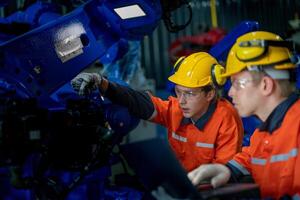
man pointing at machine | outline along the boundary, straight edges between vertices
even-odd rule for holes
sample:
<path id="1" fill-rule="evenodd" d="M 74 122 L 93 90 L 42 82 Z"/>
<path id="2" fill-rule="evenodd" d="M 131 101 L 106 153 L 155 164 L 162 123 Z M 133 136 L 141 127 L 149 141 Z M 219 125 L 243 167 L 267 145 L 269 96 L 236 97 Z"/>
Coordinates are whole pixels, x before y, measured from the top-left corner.
<path id="1" fill-rule="evenodd" d="M 81 95 L 91 92 L 94 89 L 99 89 L 102 94 L 114 103 L 127 107 L 132 114 L 140 118 L 160 124 L 166 127 L 168 132 L 168 140 L 178 159 L 186 170 L 190 171 L 205 163 L 225 163 L 229 161 L 236 152 L 240 151 L 243 134 L 243 129 L 242 124 L 237 112 L 229 102 L 224 99 L 218 98 L 216 89 L 211 76 L 211 69 L 217 66 L 221 67 L 212 56 L 204 52 L 200 52 L 178 60 L 174 67 L 175 73 L 169 77 L 169 80 L 176 84 L 175 89 L 176 97 L 169 96 L 168 100 L 163 100 L 147 92 L 140 92 L 109 81 L 96 73 L 82 73 L 75 77 L 71 82 L 74 89 Z"/>

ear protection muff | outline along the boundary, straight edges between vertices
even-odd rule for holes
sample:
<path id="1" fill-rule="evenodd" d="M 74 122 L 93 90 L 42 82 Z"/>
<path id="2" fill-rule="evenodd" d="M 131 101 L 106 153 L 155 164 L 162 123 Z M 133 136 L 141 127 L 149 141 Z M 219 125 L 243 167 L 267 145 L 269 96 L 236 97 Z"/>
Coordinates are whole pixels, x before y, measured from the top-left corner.
<path id="1" fill-rule="evenodd" d="M 264 55 L 269 51 L 268 49 L 270 46 L 275 47 L 281 47 L 289 49 L 289 50 L 293 51 L 293 42 L 289 41 L 282 41 L 264 40 L 251 40 L 247 41 L 241 41 L 237 47 L 236 56 L 240 61 L 254 61 L 260 58 Z"/>
<path id="2" fill-rule="evenodd" d="M 225 77 L 221 77 L 223 76 L 221 75 L 225 73 L 225 69 L 222 65 L 218 64 L 213 64 L 211 68 L 211 76 L 212 82 L 214 86 L 214 87 L 219 88 L 220 88 L 225 84 L 226 80 L 226 78 Z"/>

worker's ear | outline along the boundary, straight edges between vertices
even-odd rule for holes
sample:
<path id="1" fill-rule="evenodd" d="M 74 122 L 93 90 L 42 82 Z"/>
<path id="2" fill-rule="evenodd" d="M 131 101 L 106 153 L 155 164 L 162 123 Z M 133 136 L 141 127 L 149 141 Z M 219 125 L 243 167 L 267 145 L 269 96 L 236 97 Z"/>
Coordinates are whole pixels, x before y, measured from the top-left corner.
<path id="1" fill-rule="evenodd" d="M 275 80 L 274 81 L 271 77 L 267 76 L 264 76 L 261 81 L 260 84 L 260 89 L 263 95 L 268 96 L 275 90 L 276 85 Z"/>
<path id="2" fill-rule="evenodd" d="M 216 92 L 216 90 L 215 89 L 211 89 L 210 91 L 206 93 L 206 97 L 207 101 L 211 101 L 215 98 Z"/>

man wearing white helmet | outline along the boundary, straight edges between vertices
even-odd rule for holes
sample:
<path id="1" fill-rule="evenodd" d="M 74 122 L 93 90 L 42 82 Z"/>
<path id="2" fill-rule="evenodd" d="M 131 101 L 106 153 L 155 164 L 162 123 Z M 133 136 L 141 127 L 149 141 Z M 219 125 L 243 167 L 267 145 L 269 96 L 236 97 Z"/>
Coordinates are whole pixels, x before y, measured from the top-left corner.
<path id="1" fill-rule="evenodd" d="M 294 92 L 294 86 L 291 81 L 292 70 L 297 66 L 297 60 L 291 51 L 291 43 L 283 40 L 277 35 L 269 32 L 259 31 L 248 33 L 239 37 L 229 53 L 226 65 L 225 73 L 216 75 L 219 79 L 230 77 L 232 85 L 229 91 L 229 95 L 232 99 L 234 105 L 242 117 L 255 115 L 263 122 L 261 126 L 256 129 L 252 136 L 248 147 L 243 147 L 242 152 L 235 155 L 226 165 L 218 164 L 213 164 L 203 165 L 189 173 L 188 176 L 193 183 L 197 184 L 203 180 L 210 179 L 213 186 L 217 187 L 230 181 L 239 182 L 244 176 L 251 175 L 260 188 L 262 198 L 278 198 L 286 196 L 300 199 L 300 158 L 299 154 L 300 140 L 300 102 L 297 95 Z"/>
<path id="2" fill-rule="evenodd" d="M 205 163 L 225 163 L 231 159 L 234 154 L 240 151 L 243 134 L 243 129 L 242 124 L 237 112 L 229 102 L 224 99 L 218 99 L 211 75 L 211 69 L 218 65 L 218 69 L 222 68 L 212 56 L 204 52 L 200 52 L 178 60 L 175 66 L 175 73 L 168 79 L 176 84 L 175 89 L 176 97 L 169 96 L 168 100 L 163 100 L 148 93 L 136 91 L 109 81 L 98 74 L 94 73 L 81 73 L 71 81 L 73 88 L 82 95 L 93 89 L 99 88 L 100 92 L 114 103 L 126 106 L 132 114 L 140 118 L 160 124 L 166 127 L 168 131 L 168 140 L 177 157 L 185 169 L 188 171 L 192 170 Z"/>

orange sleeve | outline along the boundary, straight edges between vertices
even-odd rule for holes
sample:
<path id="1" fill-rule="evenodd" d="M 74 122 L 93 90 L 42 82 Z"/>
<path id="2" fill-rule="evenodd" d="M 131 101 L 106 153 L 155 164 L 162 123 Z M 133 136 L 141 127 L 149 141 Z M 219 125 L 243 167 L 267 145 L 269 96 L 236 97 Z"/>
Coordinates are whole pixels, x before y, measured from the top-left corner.
<path id="1" fill-rule="evenodd" d="M 244 135 L 244 131 L 242 121 L 237 112 L 229 102 L 222 99 L 220 103 L 222 108 L 217 110 L 219 117 L 223 118 L 221 126 L 219 128 L 219 132 L 216 141 L 215 157 L 213 161 L 215 163 L 222 163 L 224 164 L 231 160 L 235 154 L 241 151 L 243 137 Z"/>
<path id="2" fill-rule="evenodd" d="M 165 101 L 157 97 L 150 95 L 150 96 L 155 108 L 156 114 L 150 121 L 157 123 L 161 125 L 167 126 L 168 124 L 168 109 L 170 102 L 171 101 Z"/>
<path id="3" fill-rule="evenodd" d="M 233 161 L 239 165 L 239 167 L 236 167 L 241 170 L 239 171 L 245 171 L 240 169 L 245 169 L 251 174 L 251 167 L 250 163 L 251 159 L 250 150 L 251 147 L 243 147 L 241 152 L 237 154 L 232 158 L 234 159 L 229 162 L 233 162 Z"/>
<path id="4" fill-rule="evenodd" d="M 174 130 L 180 126 L 180 123 L 182 119 L 182 112 L 179 106 L 178 100 L 175 98 L 171 96 L 167 100 L 163 100 L 157 97 L 151 96 L 150 96 L 154 106 L 156 113 L 156 114 L 150 121 L 161 125 L 166 127 L 166 128 Z"/>
<path id="5" fill-rule="evenodd" d="M 250 142 L 250 146 L 246 146 L 242 148 L 242 151 L 234 156 L 232 160 L 229 161 L 229 165 L 230 164 L 237 168 L 243 175 L 251 174 L 252 171 L 251 166 L 251 160 L 252 154 L 250 153 L 254 150 L 252 149 L 255 148 L 259 142 L 260 138 L 258 136 L 257 138 L 258 132 L 256 131 L 255 130 L 253 134 L 251 137 Z"/>
<path id="6" fill-rule="evenodd" d="M 296 194 L 300 195 L 300 155 L 298 155 L 296 159 L 295 168 L 295 176 L 294 174 L 295 182 L 294 180 L 295 184 L 295 187 L 298 192 Z M 298 146 L 298 152 L 300 152 L 300 134 L 298 131 L 298 142 L 297 140 Z"/>
<path id="7" fill-rule="evenodd" d="M 241 148 L 243 136 L 243 128 L 241 119 L 240 119 L 235 110 L 232 111 L 234 112 L 227 112 L 225 116 L 223 116 L 223 120 L 216 140 L 215 159 L 214 157 L 213 163 L 222 163 L 224 164 L 231 160 L 235 154 L 241 151 Z"/>

